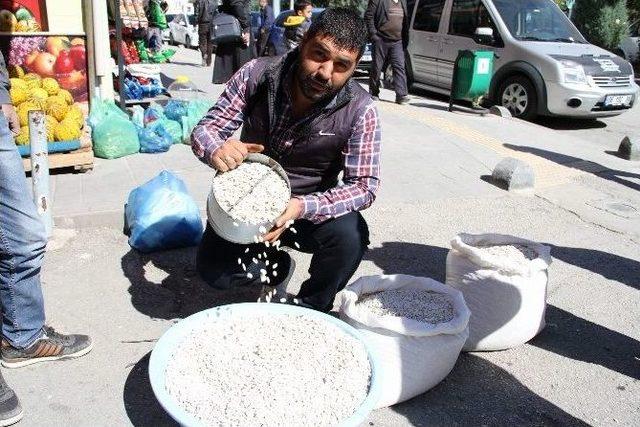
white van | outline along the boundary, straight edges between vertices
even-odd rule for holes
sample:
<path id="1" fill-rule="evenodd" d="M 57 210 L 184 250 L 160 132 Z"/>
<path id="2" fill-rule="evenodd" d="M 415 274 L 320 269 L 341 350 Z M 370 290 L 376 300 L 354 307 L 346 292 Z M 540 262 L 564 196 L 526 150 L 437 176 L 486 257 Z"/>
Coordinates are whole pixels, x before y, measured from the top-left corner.
<path id="1" fill-rule="evenodd" d="M 407 77 L 410 84 L 448 95 L 450 91 L 454 64 L 459 50 L 491 50 L 495 52 L 495 71 L 489 94 L 491 101 L 509 108 L 514 116 L 530 120 L 537 115 L 551 115 L 590 118 L 618 115 L 631 108 L 637 99 L 640 88 L 635 84 L 631 65 L 623 59 L 603 49 L 590 45 L 552 0 L 409 0 L 409 10 L 412 11 L 410 37 L 407 53 Z"/>

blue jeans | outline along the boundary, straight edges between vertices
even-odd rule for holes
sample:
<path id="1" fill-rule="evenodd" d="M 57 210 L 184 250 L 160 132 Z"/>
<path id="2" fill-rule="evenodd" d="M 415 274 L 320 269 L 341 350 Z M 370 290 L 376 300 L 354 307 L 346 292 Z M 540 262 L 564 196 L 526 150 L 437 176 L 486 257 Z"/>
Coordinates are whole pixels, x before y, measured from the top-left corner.
<path id="1" fill-rule="evenodd" d="M 47 240 L 44 225 L 37 213 L 35 204 L 31 198 L 27 185 L 21 158 L 17 150 L 5 118 L 0 113 L 0 300 L 2 311 L 2 335 L 13 347 L 26 348 L 41 336 L 45 319 L 44 304 L 40 280 L 40 271 Z"/>

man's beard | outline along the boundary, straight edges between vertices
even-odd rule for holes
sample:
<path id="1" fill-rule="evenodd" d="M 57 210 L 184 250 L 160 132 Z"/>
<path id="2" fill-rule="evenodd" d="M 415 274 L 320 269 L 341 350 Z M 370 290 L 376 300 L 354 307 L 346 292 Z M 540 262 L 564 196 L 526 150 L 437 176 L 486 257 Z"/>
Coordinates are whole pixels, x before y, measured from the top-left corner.
<path id="1" fill-rule="evenodd" d="M 303 71 L 298 71 L 298 82 L 303 95 L 308 99 L 315 103 L 333 97 L 337 91 L 329 81 L 324 81 L 317 79 L 313 73 L 310 73 L 304 76 Z"/>

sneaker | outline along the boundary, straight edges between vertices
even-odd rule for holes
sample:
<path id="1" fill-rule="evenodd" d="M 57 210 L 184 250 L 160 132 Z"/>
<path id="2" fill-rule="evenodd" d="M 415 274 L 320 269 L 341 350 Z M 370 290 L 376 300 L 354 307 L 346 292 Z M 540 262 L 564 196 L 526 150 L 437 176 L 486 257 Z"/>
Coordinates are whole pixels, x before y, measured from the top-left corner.
<path id="1" fill-rule="evenodd" d="M 410 100 L 410 97 L 406 95 L 405 96 L 397 97 L 396 99 L 396 103 L 402 105 L 404 105 L 409 104 Z"/>
<path id="2" fill-rule="evenodd" d="M 9 368 L 17 368 L 45 361 L 50 361 L 75 358 L 82 356 L 90 352 L 92 348 L 92 342 L 90 337 L 85 335 L 64 335 L 57 332 L 51 327 L 45 326 L 43 335 L 36 342 L 26 349 L 17 349 L 10 345 L 6 340 L 2 340 L 1 348 L 2 366 Z"/>
<path id="3" fill-rule="evenodd" d="M 291 262 L 287 276 L 278 284 L 274 286 L 264 285 L 262 288 L 260 296 L 257 302 L 267 302 L 265 303 L 273 302 L 275 303 L 280 302 L 284 303 L 288 300 L 287 287 L 290 280 L 295 270 L 295 262 L 291 257 Z"/>
<path id="4" fill-rule="evenodd" d="M 23 410 L 15 393 L 7 384 L 0 372 L 0 427 L 9 426 L 20 421 L 23 416 Z"/>

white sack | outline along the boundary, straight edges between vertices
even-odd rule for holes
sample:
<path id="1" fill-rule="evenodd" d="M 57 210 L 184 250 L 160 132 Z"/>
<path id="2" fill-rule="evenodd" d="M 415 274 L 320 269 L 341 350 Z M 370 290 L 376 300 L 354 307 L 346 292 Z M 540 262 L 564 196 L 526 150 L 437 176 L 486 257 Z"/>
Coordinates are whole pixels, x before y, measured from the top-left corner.
<path id="1" fill-rule="evenodd" d="M 340 308 L 340 317 L 360 331 L 371 344 L 380 358 L 383 389 L 377 408 L 386 407 L 409 399 L 427 391 L 444 379 L 452 370 L 468 336 L 468 324 L 470 313 L 460 292 L 432 279 L 405 275 L 363 276 L 337 295 L 337 301 Z M 400 288 L 420 289 L 438 292 L 450 296 L 455 314 L 451 321 L 438 324 L 423 323 L 412 319 L 390 316 L 379 317 L 354 307 L 359 298 L 369 294 Z"/>
<path id="2" fill-rule="evenodd" d="M 469 338 L 464 347 L 464 351 L 487 351 L 508 349 L 522 344 L 533 338 L 544 328 L 548 277 L 547 270 L 551 262 L 550 248 L 534 242 L 512 236 L 496 234 L 486 234 L 474 235 L 462 233 L 451 242 L 452 248 L 447 257 L 446 284 L 460 290 L 472 314 L 469 324 Z M 486 253 L 478 248 L 478 246 L 523 245 L 536 252 L 539 257 L 522 264 Z"/>

